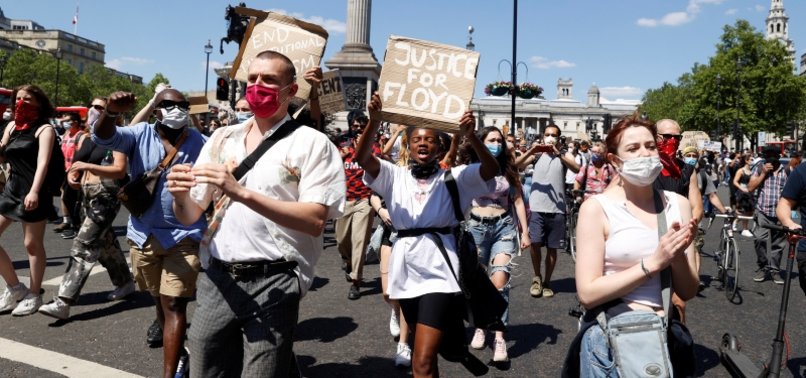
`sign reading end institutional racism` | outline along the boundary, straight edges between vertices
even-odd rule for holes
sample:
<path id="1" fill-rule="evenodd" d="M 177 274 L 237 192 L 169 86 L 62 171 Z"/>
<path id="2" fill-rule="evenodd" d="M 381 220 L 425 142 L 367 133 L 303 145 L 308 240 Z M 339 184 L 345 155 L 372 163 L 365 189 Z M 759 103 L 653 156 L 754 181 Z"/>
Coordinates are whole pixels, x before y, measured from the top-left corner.
<path id="1" fill-rule="evenodd" d="M 296 69 L 298 89 L 296 97 L 307 100 L 311 87 L 303 78 L 305 72 L 311 68 L 318 67 L 325 50 L 328 34 L 326 30 L 318 25 L 299 20 L 295 18 L 277 13 L 245 9 L 244 13 L 253 17 L 250 22 L 244 37 L 239 54 L 233 64 L 230 77 L 247 83 L 248 75 L 248 67 L 258 53 L 268 50 L 276 51 L 288 57 L 293 63 Z"/>
<path id="2" fill-rule="evenodd" d="M 460 119 L 468 107 L 473 95 L 479 59 L 479 53 L 472 51 L 447 45 L 393 35 L 389 39 L 379 83 L 379 92 L 383 106 L 381 114 L 382 120 L 406 125 L 431 128 L 449 132 L 457 132 Z"/>

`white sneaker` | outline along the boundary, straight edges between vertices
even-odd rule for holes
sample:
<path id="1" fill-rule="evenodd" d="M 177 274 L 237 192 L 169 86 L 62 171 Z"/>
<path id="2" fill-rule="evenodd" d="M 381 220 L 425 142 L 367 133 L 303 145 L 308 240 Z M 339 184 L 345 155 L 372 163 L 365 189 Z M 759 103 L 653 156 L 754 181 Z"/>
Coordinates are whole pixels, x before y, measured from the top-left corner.
<path id="1" fill-rule="evenodd" d="M 505 340 L 496 338 L 494 344 L 494 351 L 493 362 L 503 362 L 508 361 L 508 357 Z"/>
<path id="2" fill-rule="evenodd" d="M 8 311 L 12 310 L 17 306 L 17 302 L 23 299 L 29 291 L 27 287 L 23 283 L 19 283 L 16 287 L 11 287 L 7 286 L 4 291 L 0 299 L 0 313 L 8 312 Z"/>
<path id="3" fill-rule="evenodd" d="M 53 301 L 47 304 L 41 306 L 38 311 L 43 314 L 49 316 L 59 319 L 64 320 L 70 317 L 69 316 L 70 306 L 58 297 L 55 297 Z"/>
<path id="4" fill-rule="evenodd" d="M 479 350 L 484 349 L 486 340 L 486 333 L 483 329 L 479 329 L 477 328 L 471 342 L 470 346 L 474 349 L 475 349 Z"/>
<path id="5" fill-rule="evenodd" d="M 399 318 L 398 312 L 393 309 L 391 313 L 389 328 L 390 332 L 393 337 L 399 337 L 400 335 Z"/>
<path id="6" fill-rule="evenodd" d="M 408 344 L 398 343 L 397 348 L 395 359 L 395 366 L 410 367 L 411 365 L 411 350 Z"/>
<path id="7" fill-rule="evenodd" d="M 29 292 L 19 303 L 16 307 L 12 312 L 12 316 L 24 316 L 32 314 L 36 312 L 42 305 L 42 299 L 41 295 L 37 295 Z"/>
<path id="8" fill-rule="evenodd" d="M 123 299 L 135 291 L 134 281 L 133 280 L 119 287 L 116 287 L 113 291 L 108 294 L 107 299 L 110 301 L 121 300 Z"/>
<path id="9" fill-rule="evenodd" d="M 750 238 L 754 238 L 755 237 L 753 233 L 750 230 L 746 229 L 741 232 L 741 234 L 742 236 Z"/>

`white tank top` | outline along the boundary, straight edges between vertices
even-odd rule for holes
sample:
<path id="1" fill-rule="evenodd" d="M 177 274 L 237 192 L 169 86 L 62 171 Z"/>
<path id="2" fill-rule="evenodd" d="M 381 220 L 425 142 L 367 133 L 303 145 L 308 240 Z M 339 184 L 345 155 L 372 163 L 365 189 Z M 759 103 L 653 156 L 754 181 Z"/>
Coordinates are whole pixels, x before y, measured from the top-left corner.
<path id="1" fill-rule="evenodd" d="M 604 275 L 609 275 L 629 268 L 639 263 L 641 259 L 651 256 L 657 248 L 659 240 L 657 229 L 651 229 L 630 213 L 626 207 L 626 203 L 615 201 L 601 194 L 593 196 L 601 205 L 607 218 L 610 230 L 605 245 L 604 268 Z M 622 298 L 626 303 L 633 302 L 654 307 L 662 307 L 660 279 L 660 274 L 654 274 L 650 279 Z M 677 196 L 675 192 L 663 191 L 666 199 L 666 215 L 667 225 L 681 221 Z"/>

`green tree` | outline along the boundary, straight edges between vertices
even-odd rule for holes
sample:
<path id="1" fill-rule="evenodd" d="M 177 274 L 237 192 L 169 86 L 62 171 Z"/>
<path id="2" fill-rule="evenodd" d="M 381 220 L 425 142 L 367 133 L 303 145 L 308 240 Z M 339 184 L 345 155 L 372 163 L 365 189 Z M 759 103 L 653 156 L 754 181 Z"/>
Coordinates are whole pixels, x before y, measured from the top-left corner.
<path id="1" fill-rule="evenodd" d="M 665 82 L 661 88 L 649 90 L 645 95 L 641 111 L 647 111 L 653 119 L 666 118 L 676 119 L 684 129 L 705 131 L 713 134 L 732 135 L 735 127 L 739 134 L 750 136 L 750 140 L 755 144 L 754 135 L 759 131 L 773 132 L 779 135 L 786 135 L 788 125 L 806 114 L 806 78 L 794 75 L 794 68 L 783 46 L 778 41 L 765 39 L 763 34 L 753 28 L 747 21 L 739 20 L 734 26 L 726 25 L 715 52 L 706 65 L 695 64 L 691 72 L 681 76 L 676 86 Z"/>

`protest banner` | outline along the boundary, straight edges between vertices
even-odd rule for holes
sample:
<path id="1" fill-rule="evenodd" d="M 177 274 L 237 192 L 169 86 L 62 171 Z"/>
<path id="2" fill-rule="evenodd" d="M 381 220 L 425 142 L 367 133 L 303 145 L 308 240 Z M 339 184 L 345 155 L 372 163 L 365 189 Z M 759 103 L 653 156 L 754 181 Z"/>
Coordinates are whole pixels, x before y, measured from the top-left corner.
<path id="1" fill-rule="evenodd" d="M 457 132 L 460 119 L 468 107 L 473 95 L 479 61 L 479 53 L 457 47 L 421 40 L 393 35 L 389 38 L 379 83 L 379 91 L 383 106 L 381 114 L 382 120 L 400 124 L 431 128 L 449 132 Z"/>
<path id="2" fill-rule="evenodd" d="M 208 112 L 209 108 L 208 104 L 208 100 L 206 96 L 192 96 L 187 98 L 190 105 L 189 114 L 199 114 Z"/>
<path id="3" fill-rule="evenodd" d="M 305 72 L 311 68 L 318 67 L 325 50 L 328 34 L 321 26 L 303 21 L 292 17 L 273 12 L 265 12 L 248 9 L 248 14 L 256 17 L 251 19 L 238 55 L 232 66 L 230 77 L 243 82 L 247 82 L 249 65 L 258 53 L 268 50 L 276 51 L 288 57 L 295 66 L 297 77 L 296 82 L 299 87 L 295 97 L 307 100 L 310 90 L 310 86 L 303 78 Z"/>
<path id="4" fill-rule="evenodd" d="M 327 113 L 332 114 L 346 110 L 346 99 L 344 95 L 342 78 L 338 70 L 323 72 L 323 78 L 318 88 L 320 109 L 322 113 Z"/>
<path id="5" fill-rule="evenodd" d="M 703 148 L 703 142 L 711 141 L 708 134 L 702 131 L 684 131 L 682 134 L 682 138 L 679 145 L 678 150 L 682 151 L 685 147 L 690 146 L 694 146 L 698 148 L 698 150 Z"/>
<path id="6" fill-rule="evenodd" d="M 717 152 L 717 153 L 721 152 L 722 148 L 722 143 L 718 141 L 704 141 L 703 144 L 702 149 L 706 150 L 707 151 Z"/>

